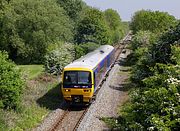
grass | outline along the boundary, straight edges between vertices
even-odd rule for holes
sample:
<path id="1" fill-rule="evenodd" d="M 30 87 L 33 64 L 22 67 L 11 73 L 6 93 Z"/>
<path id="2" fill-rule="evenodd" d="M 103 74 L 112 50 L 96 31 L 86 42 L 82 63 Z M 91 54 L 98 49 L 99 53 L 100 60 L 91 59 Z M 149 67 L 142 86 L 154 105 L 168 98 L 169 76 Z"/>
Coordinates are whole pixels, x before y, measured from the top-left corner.
<path id="1" fill-rule="evenodd" d="M 18 65 L 18 68 L 23 71 L 25 76 L 27 76 L 28 79 L 32 79 L 36 77 L 41 74 L 44 70 L 44 69 L 43 65 Z"/>
<path id="2" fill-rule="evenodd" d="M 2 118 L 4 118 L 4 114 L 3 110 L 0 110 L 0 131 L 3 130 L 1 131 L 6 130 L 7 130 L 7 124 L 6 124 L 4 119 Z"/>
<path id="3" fill-rule="evenodd" d="M 117 120 L 116 118 L 111 118 L 103 117 L 99 119 L 103 121 L 104 121 L 108 127 L 109 128 L 112 130 L 114 130 L 112 129 L 118 127 Z"/>
<path id="4" fill-rule="evenodd" d="M 59 79 L 55 76 L 43 73 L 43 69 L 41 65 L 35 65 L 29 66 L 31 65 L 26 65 L 24 66 L 19 66 L 19 68 L 27 72 L 28 70 L 28 77 L 30 79 L 26 79 L 26 87 L 23 94 L 22 99 L 21 107 L 16 111 L 10 110 L 0 110 L 0 131 L 7 131 L 11 130 L 12 131 L 27 130 L 31 130 L 41 123 L 41 122 L 44 118 L 49 113 L 53 110 L 58 108 L 62 100 L 60 89 Z"/>

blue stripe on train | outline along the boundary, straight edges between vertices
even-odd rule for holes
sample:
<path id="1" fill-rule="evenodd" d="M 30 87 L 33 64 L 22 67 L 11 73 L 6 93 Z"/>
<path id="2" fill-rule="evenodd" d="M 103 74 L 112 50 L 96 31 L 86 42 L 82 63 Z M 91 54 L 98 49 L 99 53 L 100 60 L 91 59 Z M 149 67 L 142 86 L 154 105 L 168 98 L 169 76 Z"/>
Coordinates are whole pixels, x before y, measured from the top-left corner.
<path id="1" fill-rule="evenodd" d="M 115 58 L 111 56 L 114 54 L 114 50 L 108 54 L 98 65 L 94 70 L 95 77 L 94 92 L 96 91 L 97 87 L 98 86 L 100 81 L 104 75 L 104 73 L 108 70 L 109 70 L 111 63 L 112 65 L 113 60 L 111 60 Z M 105 65 L 107 66 L 105 67 L 106 69 L 107 70 L 103 69 L 103 73 L 100 75 L 102 75 L 100 79 L 99 80 L 97 79 L 98 73 L 99 71 L 100 73 L 101 68 Z M 107 62 L 107 64 L 104 63 Z"/>

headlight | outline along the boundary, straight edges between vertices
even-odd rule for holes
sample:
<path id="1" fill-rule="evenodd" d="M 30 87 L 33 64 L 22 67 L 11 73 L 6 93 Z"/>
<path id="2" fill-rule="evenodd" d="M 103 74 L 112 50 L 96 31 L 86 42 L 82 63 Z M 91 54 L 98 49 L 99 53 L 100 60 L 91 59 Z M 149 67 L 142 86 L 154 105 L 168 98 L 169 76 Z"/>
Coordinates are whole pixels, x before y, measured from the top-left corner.
<path id="1" fill-rule="evenodd" d="M 70 89 L 65 89 L 65 92 L 70 92 Z"/>
<path id="2" fill-rule="evenodd" d="M 84 92 L 90 92 L 92 91 L 88 89 L 84 89 Z"/>

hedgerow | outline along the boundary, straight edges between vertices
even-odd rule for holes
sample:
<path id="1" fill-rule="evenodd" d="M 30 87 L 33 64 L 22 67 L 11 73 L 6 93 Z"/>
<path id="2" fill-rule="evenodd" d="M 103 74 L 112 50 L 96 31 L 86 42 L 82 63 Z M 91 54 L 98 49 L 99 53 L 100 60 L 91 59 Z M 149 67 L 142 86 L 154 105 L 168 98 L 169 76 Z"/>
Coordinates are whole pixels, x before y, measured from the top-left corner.
<path id="1" fill-rule="evenodd" d="M 8 61 L 8 56 L 7 52 L 4 52 L 0 51 L 0 108 L 9 109 L 15 109 L 20 106 L 22 90 L 23 90 L 24 84 L 23 80 L 21 79 L 21 75 L 18 69 L 17 69 L 15 64 L 9 60 Z"/>

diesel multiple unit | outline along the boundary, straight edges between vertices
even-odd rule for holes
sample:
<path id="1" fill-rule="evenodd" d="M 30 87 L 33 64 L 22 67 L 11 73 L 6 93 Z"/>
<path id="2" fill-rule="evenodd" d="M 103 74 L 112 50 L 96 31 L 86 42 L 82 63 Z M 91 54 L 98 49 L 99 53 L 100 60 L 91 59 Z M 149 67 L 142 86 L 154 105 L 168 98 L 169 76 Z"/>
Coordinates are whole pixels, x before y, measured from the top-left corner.
<path id="1" fill-rule="evenodd" d="M 63 96 L 66 101 L 73 102 L 83 102 L 87 103 L 91 102 L 91 100 L 98 87 L 101 83 L 106 74 L 110 69 L 110 68 L 114 62 L 114 55 L 115 51 L 113 46 L 107 45 L 103 45 L 97 49 L 78 59 L 66 66 L 63 71 L 62 76 L 62 88 L 61 88 Z"/>

